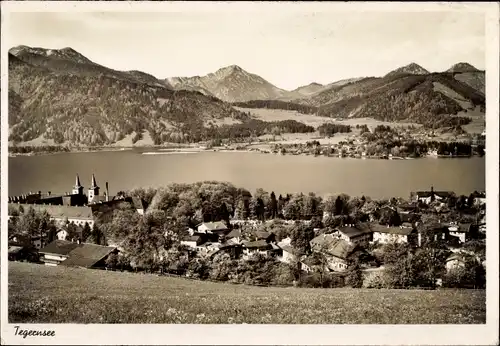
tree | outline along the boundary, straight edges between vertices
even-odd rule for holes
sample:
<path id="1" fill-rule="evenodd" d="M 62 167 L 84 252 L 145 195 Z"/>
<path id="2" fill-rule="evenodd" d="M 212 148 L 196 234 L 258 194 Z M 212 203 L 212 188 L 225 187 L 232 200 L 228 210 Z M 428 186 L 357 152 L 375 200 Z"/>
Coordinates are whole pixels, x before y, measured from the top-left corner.
<path id="1" fill-rule="evenodd" d="M 82 237 L 81 237 L 83 242 L 86 242 L 87 240 L 90 236 L 92 232 L 92 230 L 87 222 L 85 222 L 85 223 L 82 230 Z"/>
<path id="2" fill-rule="evenodd" d="M 347 285 L 353 288 L 358 288 L 362 287 L 363 283 L 363 274 L 360 266 L 359 261 L 355 261 L 351 266 L 349 266 L 345 280 L 346 285 Z"/>
<path id="3" fill-rule="evenodd" d="M 445 262 L 449 252 L 444 249 L 431 246 L 427 246 L 418 250 L 415 255 L 415 259 L 413 264 L 416 275 L 415 279 L 419 282 L 430 287 L 435 288 L 437 278 L 444 274 L 445 270 Z"/>
<path id="4" fill-rule="evenodd" d="M 114 270 L 117 267 L 118 263 L 118 255 L 115 253 L 111 253 L 106 259 L 105 263 L 107 268 Z"/>
<path id="5" fill-rule="evenodd" d="M 379 221 L 379 223 L 383 225 L 396 226 L 400 226 L 401 224 L 401 219 L 398 212 L 397 211 L 390 208 L 386 208 L 382 209 Z"/>
<path id="6" fill-rule="evenodd" d="M 293 228 L 291 234 L 291 245 L 297 250 L 305 254 L 310 253 L 310 242 L 314 237 L 314 232 L 312 228 L 304 225 L 300 223 L 296 223 Z"/>
<path id="7" fill-rule="evenodd" d="M 275 218 L 278 216 L 278 202 L 275 195 L 274 191 L 272 191 L 270 197 L 270 201 L 268 209 L 269 209 L 270 213 L 270 218 L 274 219 Z"/>

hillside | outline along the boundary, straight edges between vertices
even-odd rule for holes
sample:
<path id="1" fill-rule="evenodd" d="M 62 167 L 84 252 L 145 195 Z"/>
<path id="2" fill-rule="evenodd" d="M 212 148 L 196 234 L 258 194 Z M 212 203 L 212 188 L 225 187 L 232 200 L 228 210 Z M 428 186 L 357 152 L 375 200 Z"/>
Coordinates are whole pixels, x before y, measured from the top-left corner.
<path id="1" fill-rule="evenodd" d="M 197 92 L 171 90 L 162 83 L 156 83 L 154 77 L 138 71 L 124 72 L 117 71 L 95 64 L 75 51 L 67 49 L 53 52 L 41 49 L 28 49 L 21 47 L 10 51 L 17 55 L 9 54 L 9 107 L 10 141 L 25 142 L 39 138 L 50 140 L 57 144 L 104 145 L 119 141 L 128 135 L 134 134 L 137 141 L 147 131 L 156 145 L 165 142 L 186 142 L 203 140 L 210 136 L 210 126 L 215 125 L 240 122 L 248 119 L 247 115 L 236 110 L 229 105 L 214 97 L 209 97 Z"/>
<path id="2" fill-rule="evenodd" d="M 218 70 L 205 76 L 185 77 L 174 77 L 168 78 L 164 81 L 178 90 L 196 90 L 206 94 L 213 95 L 226 102 L 241 102 L 260 99 L 274 99 L 282 97 L 288 93 L 287 91 L 276 87 L 261 77 L 257 75 L 250 73 L 235 65 L 232 65 Z"/>
<path id="3" fill-rule="evenodd" d="M 480 82 L 466 74 L 442 73 L 433 73 L 421 74 L 419 68 L 411 68 L 416 73 L 402 73 L 403 69 L 398 69 L 399 73 L 391 73 L 381 78 L 369 77 L 323 91 L 309 98 L 298 99 L 292 102 L 311 106 L 318 107 L 318 115 L 340 118 L 372 118 L 384 121 L 399 121 L 404 120 L 432 126 L 450 126 L 467 123 L 469 119 L 454 117 L 449 117 L 463 111 L 473 110 L 478 106 L 484 114 L 485 100 L 484 93 L 481 92 Z M 467 72 L 467 74 L 476 74 L 479 72 Z M 473 87 L 474 81 L 478 84 Z"/>
<path id="4" fill-rule="evenodd" d="M 486 315 L 485 290 L 416 290 L 362 289 L 338 288 L 328 289 L 261 287 L 220 283 L 124 272 L 70 268 L 61 266 L 51 267 L 29 263 L 8 262 L 9 295 L 8 318 L 10 323 L 194 323 L 223 324 L 238 323 L 301 324 L 456 324 L 485 323 Z"/>

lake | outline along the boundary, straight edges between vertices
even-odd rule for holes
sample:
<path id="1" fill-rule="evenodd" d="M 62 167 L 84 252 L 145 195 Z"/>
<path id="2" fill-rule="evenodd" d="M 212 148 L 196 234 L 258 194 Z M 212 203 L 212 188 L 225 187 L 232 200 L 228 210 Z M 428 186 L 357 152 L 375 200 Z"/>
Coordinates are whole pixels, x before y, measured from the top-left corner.
<path id="1" fill-rule="evenodd" d="M 206 180 L 228 181 L 239 187 L 247 188 L 251 193 L 258 187 L 280 194 L 298 192 L 314 192 L 321 195 L 332 193 L 346 193 L 352 196 L 369 196 L 373 198 L 409 197 L 411 191 L 430 189 L 431 185 L 437 190 L 450 190 L 460 194 L 468 194 L 475 190 L 485 190 L 485 158 L 449 159 L 426 158 L 411 160 L 374 160 L 348 159 L 307 156 L 278 155 L 249 152 L 206 152 L 183 154 L 144 155 L 138 150 L 127 151 L 79 153 L 62 153 L 40 156 L 22 156 L 9 158 L 9 196 L 38 191 L 57 193 L 70 192 L 75 181 L 76 172 L 80 175 L 81 182 L 85 189 L 89 189 L 92 172 L 104 193 L 105 181 L 109 182 L 110 195 L 114 195 L 121 190 L 127 190 L 137 187 L 158 187 L 173 183 L 188 183 Z"/>

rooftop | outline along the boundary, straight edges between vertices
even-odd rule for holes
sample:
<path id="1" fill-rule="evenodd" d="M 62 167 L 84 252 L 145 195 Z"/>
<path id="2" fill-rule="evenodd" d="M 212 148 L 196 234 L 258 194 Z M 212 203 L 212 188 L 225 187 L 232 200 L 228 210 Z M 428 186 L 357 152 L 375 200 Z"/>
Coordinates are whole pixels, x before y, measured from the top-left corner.
<path id="1" fill-rule="evenodd" d="M 54 218 L 62 218 L 67 217 L 68 219 L 72 219 L 93 220 L 92 209 L 89 207 L 66 206 L 62 205 L 49 205 L 27 204 L 9 204 L 9 212 L 13 209 L 18 211 L 22 207 L 26 212 L 29 208 L 33 208 L 37 212 L 41 212 L 46 211 Z"/>
<path id="2" fill-rule="evenodd" d="M 61 265 L 73 267 L 82 267 L 89 268 L 91 267 L 115 250 L 116 248 L 87 243 L 80 244 L 76 244 L 77 246 L 69 253 L 69 257 L 61 263 Z"/>
<path id="3" fill-rule="evenodd" d="M 209 230 L 213 231 L 220 230 L 226 230 L 228 229 L 224 222 L 220 221 L 216 221 L 218 222 L 209 222 L 201 223 L 198 227 L 202 226 L 203 225 Z"/>
<path id="4" fill-rule="evenodd" d="M 44 247 L 38 252 L 43 253 L 62 255 L 66 256 L 74 249 L 78 246 L 78 244 L 73 242 L 62 240 L 55 240 Z"/>
<path id="5" fill-rule="evenodd" d="M 269 248 L 270 246 L 271 245 L 264 240 L 259 240 L 257 241 L 253 241 L 243 242 L 243 246 L 247 248 Z"/>
<path id="6" fill-rule="evenodd" d="M 375 232 L 391 234 L 402 235 L 408 235 L 412 233 L 413 229 L 412 227 L 389 227 L 377 224 L 373 224 L 372 227 L 373 231 Z"/>
<path id="7" fill-rule="evenodd" d="M 336 237 L 331 234 L 322 234 L 311 240 L 310 244 L 312 249 L 318 251 L 327 253 L 331 255 L 345 260 L 354 248 L 354 246 L 343 240 Z"/>

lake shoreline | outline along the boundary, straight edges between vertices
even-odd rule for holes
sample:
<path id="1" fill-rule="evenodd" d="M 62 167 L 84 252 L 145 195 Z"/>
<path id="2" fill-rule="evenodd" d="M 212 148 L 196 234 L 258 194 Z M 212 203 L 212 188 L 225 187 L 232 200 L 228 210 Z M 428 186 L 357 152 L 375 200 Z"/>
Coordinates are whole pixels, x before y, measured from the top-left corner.
<path id="1" fill-rule="evenodd" d="M 140 153 L 143 155 L 188 154 L 211 152 L 254 153 L 279 155 L 284 156 L 308 156 L 350 159 L 385 160 L 410 160 L 426 158 L 445 159 L 460 159 L 477 157 L 474 155 L 428 155 L 417 157 L 392 157 L 384 155 L 366 156 L 358 156 L 322 155 L 317 155 L 310 153 L 283 153 L 255 148 L 247 149 L 231 149 L 223 147 L 206 148 L 200 147 L 167 148 L 159 146 L 151 147 L 146 146 L 142 147 L 104 147 L 88 149 L 71 149 L 67 151 L 44 151 L 38 152 L 16 153 L 8 152 L 8 158 L 20 157 L 43 156 L 62 154 L 92 153 L 105 152 L 116 152 L 153 149 Z"/>

